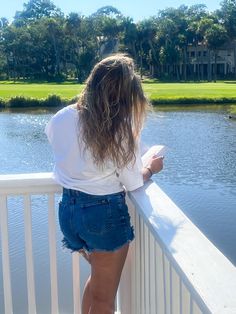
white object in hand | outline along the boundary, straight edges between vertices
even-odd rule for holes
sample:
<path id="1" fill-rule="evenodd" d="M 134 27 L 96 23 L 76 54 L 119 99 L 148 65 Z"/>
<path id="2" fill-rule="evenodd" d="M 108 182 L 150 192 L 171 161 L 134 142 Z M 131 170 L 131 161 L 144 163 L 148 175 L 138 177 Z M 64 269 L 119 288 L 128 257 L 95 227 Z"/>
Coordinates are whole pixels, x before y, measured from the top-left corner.
<path id="1" fill-rule="evenodd" d="M 155 156 L 156 157 L 164 156 L 166 151 L 166 147 L 162 145 L 155 145 L 148 149 L 148 151 L 142 156 L 142 160 L 143 166 L 147 166 L 149 162 L 151 157 Z"/>

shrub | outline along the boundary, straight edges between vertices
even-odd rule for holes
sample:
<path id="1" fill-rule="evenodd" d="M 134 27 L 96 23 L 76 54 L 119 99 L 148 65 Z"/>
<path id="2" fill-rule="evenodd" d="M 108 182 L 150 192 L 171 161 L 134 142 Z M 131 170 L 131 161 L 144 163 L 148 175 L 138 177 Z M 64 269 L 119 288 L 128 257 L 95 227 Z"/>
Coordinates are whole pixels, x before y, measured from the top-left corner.
<path id="1" fill-rule="evenodd" d="M 8 101 L 6 106 L 11 108 L 28 107 L 36 107 L 40 106 L 40 100 L 32 98 L 26 98 L 23 96 L 15 96 L 17 97 L 13 97 Z"/>
<path id="2" fill-rule="evenodd" d="M 11 108 L 37 107 L 62 107 L 74 103 L 78 100 L 78 96 L 76 96 L 72 99 L 63 99 L 59 97 L 61 96 L 55 95 L 50 95 L 46 98 L 38 99 L 21 96 L 17 96 L 7 99 L 0 98 L 0 108 L 8 107 Z M 149 98 L 154 106 L 159 104 L 174 105 L 178 104 L 179 105 L 184 105 L 213 104 L 236 104 L 236 97 L 229 98 L 225 97 L 212 99 L 213 98 L 189 98 L 185 97 L 179 98 L 157 98 L 154 96 Z"/>
<path id="3" fill-rule="evenodd" d="M 187 104 L 191 105 L 198 104 L 221 104 L 232 103 L 236 103 L 236 97 L 230 98 L 225 97 L 213 99 L 211 98 L 187 98 L 183 97 L 181 98 L 161 98 L 157 99 L 153 98 L 150 99 L 152 104 L 154 105 L 163 104 L 170 104 L 168 105 L 175 104 L 182 104 L 186 105 Z"/>
<path id="4" fill-rule="evenodd" d="M 4 99 L 0 98 L 0 108 L 2 108 L 6 107 L 6 101 Z"/>
<path id="5" fill-rule="evenodd" d="M 21 96 L 16 96 L 11 98 L 3 103 L 3 107 L 15 108 L 34 107 L 58 107 L 66 105 L 69 101 L 60 99 L 60 96 L 54 95 L 49 95 L 46 99 L 44 98 L 40 99 L 32 98 Z"/>
<path id="6" fill-rule="evenodd" d="M 59 97 L 61 96 L 55 95 L 50 95 L 45 99 L 41 99 L 41 104 L 42 106 L 51 107 L 58 107 L 63 106 L 68 102 L 65 100 L 63 100 Z"/>

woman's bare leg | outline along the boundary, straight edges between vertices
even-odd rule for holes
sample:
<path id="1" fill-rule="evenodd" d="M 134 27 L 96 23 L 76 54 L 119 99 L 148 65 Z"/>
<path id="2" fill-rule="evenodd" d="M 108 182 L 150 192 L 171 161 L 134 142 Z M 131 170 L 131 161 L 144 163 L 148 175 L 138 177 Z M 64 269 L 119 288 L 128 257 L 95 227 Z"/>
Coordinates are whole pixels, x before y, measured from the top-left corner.
<path id="1" fill-rule="evenodd" d="M 82 314 L 88 314 L 90 310 L 91 304 L 90 286 L 90 281 L 91 277 L 90 275 L 85 285 L 84 292 L 83 291 L 82 306 Z"/>
<path id="2" fill-rule="evenodd" d="M 114 303 L 122 271 L 128 251 L 129 245 L 128 243 L 121 248 L 113 252 L 94 252 L 90 254 L 91 270 L 91 277 L 86 289 L 85 293 L 89 293 L 91 300 L 91 306 L 88 314 L 114 314 Z M 84 311 L 83 314 L 87 314 Z"/>
<path id="3" fill-rule="evenodd" d="M 85 285 L 83 293 L 82 302 L 82 314 L 88 314 L 91 306 L 90 286 L 90 280 L 91 276 L 90 275 Z M 86 260 L 90 265 L 90 254 L 88 253 L 83 249 L 82 248 L 79 252 Z"/>

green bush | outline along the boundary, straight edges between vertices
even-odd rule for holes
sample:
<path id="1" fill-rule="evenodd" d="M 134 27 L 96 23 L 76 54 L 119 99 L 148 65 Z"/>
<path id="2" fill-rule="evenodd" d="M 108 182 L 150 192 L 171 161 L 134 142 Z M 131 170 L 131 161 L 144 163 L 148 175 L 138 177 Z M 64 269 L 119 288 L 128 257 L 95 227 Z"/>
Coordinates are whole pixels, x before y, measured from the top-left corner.
<path id="1" fill-rule="evenodd" d="M 2 108 L 6 107 L 6 103 L 5 99 L 0 98 L 0 108 Z"/>
<path id="2" fill-rule="evenodd" d="M 17 96 L 13 97 L 8 100 L 0 100 L 0 106 L 4 107 L 15 108 L 34 107 L 56 107 L 65 106 L 68 102 L 69 104 L 69 100 L 63 100 L 59 97 L 61 96 L 54 95 L 50 95 L 46 98 L 38 99 L 21 96 Z"/>
<path id="3" fill-rule="evenodd" d="M 67 101 L 65 100 L 63 100 L 59 97 L 61 96 L 55 95 L 50 95 L 45 99 L 41 99 L 41 105 L 47 107 L 58 107 L 66 105 Z"/>
<path id="4" fill-rule="evenodd" d="M 40 100 L 32 98 L 26 98 L 23 96 L 15 96 L 17 97 L 13 97 L 8 100 L 6 106 L 11 108 L 28 107 L 36 107 L 40 106 Z"/>
<path id="5" fill-rule="evenodd" d="M 74 103 L 78 100 L 78 96 L 71 99 L 63 99 L 57 95 L 50 95 L 46 98 L 39 99 L 22 96 L 17 96 L 7 99 L 0 98 L 0 108 L 8 107 L 9 108 L 13 108 L 36 107 L 62 107 Z M 190 98 L 186 97 L 176 98 L 157 98 L 153 97 L 150 97 L 150 100 L 153 105 L 165 104 L 168 105 L 183 105 L 190 104 L 188 105 L 207 104 L 225 104 L 229 103 L 233 104 L 236 103 L 236 97 L 228 98 L 227 97 L 217 98 L 214 99 L 205 97 L 199 98 Z"/>
<path id="6" fill-rule="evenodd" d="M 226 97 L 213 99 L 211 98 L 187 98 L 183 97 L 181 98 L 162 98 L 156 99 L 152 98 L 150 99 L 152 104 L 154 105 L 165 104 L 181 104 L 185 105 L 187 104 L 191 105 L 198 104 L 219 104 L 236 103 L 236 97 L 228 98 Z"/>

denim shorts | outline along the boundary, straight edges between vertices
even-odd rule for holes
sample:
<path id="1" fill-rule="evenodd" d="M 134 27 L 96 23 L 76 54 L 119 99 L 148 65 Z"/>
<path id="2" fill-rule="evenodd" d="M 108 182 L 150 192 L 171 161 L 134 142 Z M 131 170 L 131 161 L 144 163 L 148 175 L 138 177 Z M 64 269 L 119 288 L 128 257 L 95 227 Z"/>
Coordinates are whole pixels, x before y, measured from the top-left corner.
<path id="1" fill-rule="evenodd" d="M 78 251 L 82 249 L 86 250 L 87 252 L 100 251 L 113 251 L 128 243 L 134 239 L 134 232 L 130 222 L 130 218 L 125 200 L 125 192 L 121 192 L 108 195 L 91 195 L 80 191 L 63 188 L 63 193 L 61 202 L 59 204 L 59 221 L 61 230 L 64 236 L 63 242 L 63 246 L 73 251 Z"/>

